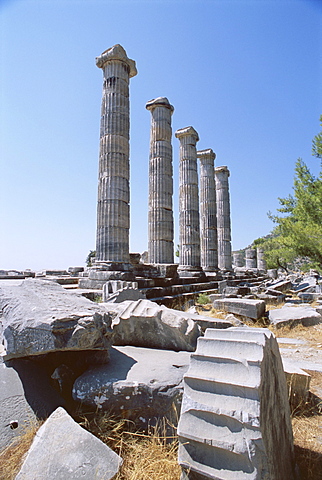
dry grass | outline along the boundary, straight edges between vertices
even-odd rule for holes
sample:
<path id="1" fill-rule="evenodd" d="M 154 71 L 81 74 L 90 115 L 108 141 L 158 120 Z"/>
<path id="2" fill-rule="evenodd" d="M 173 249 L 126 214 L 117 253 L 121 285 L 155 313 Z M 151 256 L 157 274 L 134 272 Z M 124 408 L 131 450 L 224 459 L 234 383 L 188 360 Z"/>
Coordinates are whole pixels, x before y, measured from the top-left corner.
<path id="1" fill-rule="evenodd" d="M 2 451 L 0 453 L 0 480 L 14 480 L 20 469 L 22 465 L 25 456 L 29 449 L 31 445 L 35 435 L 41 424 L 38 422 L 34 422 L 25 427 L 21 435 L 16 437 L 10 445 Z"/>
<path id="2" fill-rule="evenodd" d="M 84 427 L 99 438 L 123 458 L 123 465 L 114 480 L 179 480 L 181 471 L 177 461 L 177 455 L 178 441 L 176 435 L 169 436 L 167 432 L 169 427 L 165 421 L 161 422 L 154 427 L 150 427 L 147 433 L 136 431 L 134 424 L 125 419 L 116 418 L 107 413 L 94 416 L 91 420 L 85 418 L 82 424 Z"/>
<path id="3" fill-rule="evenodd" d="M 301 324 L 291 327 L 287 326 L 276 329 L 275 327 L 269 326 L 270 329 L 275 333 L 276 337 L 288 337 L 305 340 L 311 344 L 311 346 L 314 346 L 318 348 L 322 348 L 322 324 L 320 324 L 309 326 L 304 326 Z"/>

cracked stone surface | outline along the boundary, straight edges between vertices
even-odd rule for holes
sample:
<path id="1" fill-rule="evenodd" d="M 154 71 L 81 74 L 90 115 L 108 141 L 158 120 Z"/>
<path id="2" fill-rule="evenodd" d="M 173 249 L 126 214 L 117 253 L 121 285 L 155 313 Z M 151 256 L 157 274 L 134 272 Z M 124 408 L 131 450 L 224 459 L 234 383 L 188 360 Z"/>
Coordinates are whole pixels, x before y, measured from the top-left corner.
<path id="1" fill-rule="evenodd" d="M 5 360 L 59 351 L 96 350 L 107 350 L 112 343 L 111 316 L 105 309 L 83 297 L 71 294 L 55 282 L 43 280 L 28 279 L 15 286 L 0 286 L 0 309 L 2 309 L 2 317 L 4 345 L 6 352 Z"/>
<path id="2" fill-rule="evenodd" d="M 63 408 L 59 406 L 40 428 L 36 434 L 35 438 L 20 471 L 16 477 L 17 480 L 53 479 L 62 480 L 70 479 L 99 480 L 108 480 L 114 477 L 122 463 L 122 459 L 100 440 L 78 425 L 67 413 Z"/>

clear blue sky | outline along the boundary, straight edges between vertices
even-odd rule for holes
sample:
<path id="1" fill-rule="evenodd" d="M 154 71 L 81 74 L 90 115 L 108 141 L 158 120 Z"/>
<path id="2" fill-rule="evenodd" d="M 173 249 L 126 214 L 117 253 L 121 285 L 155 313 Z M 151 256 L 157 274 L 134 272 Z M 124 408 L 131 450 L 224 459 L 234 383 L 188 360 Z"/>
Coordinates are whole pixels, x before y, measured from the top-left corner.
<path id="1" fill-rule="evenodd" d="M 230 183 L 233 249 L 243 248 L 257 238 L 270 232 L 273 226 L 266 213 L 279 207 L 277 199 L 292 192 L 295 159 L 302 157 L 316 174 L 320 163 L 311 156 L 311 140 L 320 129 L 321 100 L 322 4 L 320 0 L 0 0 L 1 69 L 0 208 L 0 269 L 20 269 L 65 268 L 83 265 L 87 254 L 95 245 L 98 156 L 102 71 L 95 66 L 95 57 L 118 42 L 137 63 L 138 75 L 131 80 L 131 220 L 130 241 L 132 253 L 147 250 L 148 171 L 150 114 L 145 108 L 146 101 L 165 95 L 174 106 L 173 131 L 191 125 L 199 132 L 198 149 L 212 148 L 217 154 L 216 165 L 227 165 L 231 172 Z M 178 235 L 178 140 L 173 136 L 176 239 Z"/>

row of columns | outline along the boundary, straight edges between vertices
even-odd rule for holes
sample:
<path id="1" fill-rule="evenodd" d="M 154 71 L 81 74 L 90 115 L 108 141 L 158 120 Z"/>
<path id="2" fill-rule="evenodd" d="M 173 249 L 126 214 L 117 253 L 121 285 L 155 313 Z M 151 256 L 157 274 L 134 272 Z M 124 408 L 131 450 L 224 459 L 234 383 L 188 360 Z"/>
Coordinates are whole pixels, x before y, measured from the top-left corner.
<path id="1" fill-rule="evenodd" d="M 267 268 L 265 257 L 264 249 L 260 247 L 256 248 L 253 248 L 250 247 L 245 250 L 245 263 L 241 252 L 233 252 L 233 262 L 234 266 L 238 268 L 244 266 L 248 270 L 256 270 L 265 271 Z"/>
<path id="2" fill-rule="evenodd" d="M 135 62 L 129 58 L 121 45 L 115 45 L 96 58 L 96 65 L 103 70 L 103 90 L 101 116 L 96 253 L 96 267 L 108 270 L 123 271 L 130 270 L 129 251 L 129 202 L 130 198 L 129 177 L 129 79 L 137 74 Z M 199 276 L 203 271 L 209 274 L 218 270 L 231 270 L 230 215 L 228 179 L 229 175 L 228 167 L 214 167 L 215 153 L 210 149 L 197 152 L 196 145 L 199 139 L 198 134 L 191 126 L 176 131 L 175 135 L 180 143 L 179 189 L 180 257 L 179 273 L 183 276 Z M 150 263 L 174 263 L 174 230 L 172 199 L 173 194 L 172 139 L 171 117 L 174 109 L 166 97 L 160 97 L 147 103 L 146 107 L 151 113 L 150 157 L 149 162 L 149 234 L 148 247 Z M 200 159 L 200 203 L 199 196 L 197 159 Z"/>
<path id="3" fill-rule="evenodd" d="M 214 167 L 215 154 L 212 149 L 197 151 L 196 145 L 199 140 L 198 132 L 191 126 L 176 131 L 175 135 L 179 140 L 180 144 L 179 181 L 179 235 L 180 261 L 178 272 L 181 276 L 200 276 L 203 272 L 208 275 L 215 274 L 218 270 L 227 271 L 232 270 L 231 253 L 231 233 L 229 187 L 228 181 L 229 171 L 226 167 Z M 157 219 L 157 214 L 159 202 L 150 202 L 156 197 L 162 198 L 164 194 L 162 190 L 155 191 L 154 186 L 161 183 L 150 177 L 149 204 L 149 262 L 154 263 L 171 263 L 170 257 L 161 257 L 162 247 L 162 235 L 158 238 L 160 248 L 158 253 L 156 238 L 162 230 Z M 152 170 L 151 163 L 155 162 L 155 136 L 156 124 L 155 105 L 165 110 L 164 115 L 158 113 L 158 117 L 162 123 L 169 108 L 168 100 L 162 97 L 148 102 L 146 108 L 150 110 L 153 105 L 152 115 L 150 153 L 150 173 Z M 198 169 L 197 158 L 200 162 L 200 200 L 199 195 Z M 169 157 L 163 158 L 161 154 L 158 162 L 167 164 Z M 171 122 L 171 117 L 168 113 L 167 120 Z M 172 152 L 171 147 L 167 150 Z"/>

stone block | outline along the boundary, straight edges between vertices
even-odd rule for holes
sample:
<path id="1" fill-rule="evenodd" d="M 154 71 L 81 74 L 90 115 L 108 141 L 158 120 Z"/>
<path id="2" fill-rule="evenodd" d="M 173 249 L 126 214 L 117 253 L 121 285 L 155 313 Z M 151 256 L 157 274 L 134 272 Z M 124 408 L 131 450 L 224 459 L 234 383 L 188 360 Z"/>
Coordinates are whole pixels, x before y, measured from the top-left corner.
<path id="1" fill-rule="evenodd" d="M 311 303 L 321 298 L 321 294 L 319 293 L 301 292 L 302 293 L 298 293 L 298 297 L 300 298 L 302 302 L 309 303 Z"/>
<path id="2" fill-rule="evenodd" d="M 311 376 L 306 372 L 294 364 L 292 360 L 283 358 L 282 361 L 287 383 L 288 393 L 290 404 L 292 409 L 294 409 L 302 404 L 303 406 L 308 398 L 309 393 Z"/>
<path id="3" fill-rule="evenodd" d="M 302 324 L 304 326 L 314 325 L 322 322 L 322 318 L 320 314 L 313 308 L 309 306 L 286 306 L 279 309 L 269 310 L 269 322 L 279 328 L 286 326 L 292 327 L 298 324 Z"/>
<path id="4" fill-rule="evenodd" d="M 112 294 L 107 295 L 109 296 L 103 294 L 103 302 L 108 302 L 119 303 L 130 300 L 131 301 L 136 301 L 140 299 L 144 299 L 147 297 L 141 291 L 136 288 L 128 287 L 121 289 Z"/>
<path id="5" fill-rule="evenodd" d="M 110 360 L 108 364 L 99 367 L 91 368 L 84 373 L 75 381 L 73 389 L 73 398 L 94 411 L 98 409 L 107 410 L 147 425 L 150 419 L 165 416 L 174 421 L 174 406 L 179 413 L 183 389 L 183 376 L 188 368 L 190 357 L 189 352 L 176 352 L 165 350 L 152 349 L 129 346 L 122 347 L 112 347 L 110 351 Z"/>
<path id="6" fill-rule="evenodd" d="M 268 277 L 275 279 L 277 279 L 278 273 L 277 275 L 277 270 L 275 269 L 268 269 L 267 272 Z"/>
<path id="7" fill-rule="evenodd" d="M 190 367 L 184 378 L 184 392 L 178 429 L 179 441 L 179 462 L 183 470 L 183 479 L 200 480 L 210 479 L 241 480 L 249 479 L 258 480 L 295 480 L 292 427 L 285 377 L 278 347 L 275 337 L 268 329 L 242 328 L 232 328 L 227 330 L 218 330 L 208 329 L 204 337 L 199 338 L 196 352 L 191 355 Z"/>
<path id="8" fill-rule="evenodd" d="M 179 351 L 183 350 L 192 351 L 195 349 L 197 339 L 200 334 L 200 328 L 191 317 L 191 315 L 159 305 L 146 299 L 142 299 L 137 301 L 125 301 L 117 304 L 109 303 L 105 303 L 101 304 L 104 309 L 114 317 L 112 325 L 114 335 L 113 342 L 114 345 L 131 345 L 141 347 L 154 348 Z"/>
<path id="9" fill-rule="evenodd" d="M 178 264 L 156 264 L 155 266 L 158 268 L 160 276 L 166 278 L 175 278 L 179 275 L 177 274 Z"/>
<path id="10" fill-rule="evenodd" d="M 272 295 L 265 293 L 257 293 L 256 296 L 259 299 L 265 301 L 265 304 L 268 305 L 277 305 L 283 303 L 285 299 L 285 295 L 284 294 L 276 295 Z"/>
<path id="11" fill-rule="evenodd" d="M 274 283 L 270 285 L 270 288 L 276 291 L 285 292 L 291 289 L 292 287 L 292 282 L 289 280 L 282 280 L 280 281 L 274 282 Z"/>
<path id="12" fill-rule="evenodd" d="M 3 313 L 3 333 L 6 351 L 6 359 L 23 357 L 59 351 L 107 350 L 112 342 L 111 317 L 104 308 L 83 297 L 72 294 L 56 283 L 44 280 L 28 279 L 15 286 L 0 286 L 0 307 Z"/>
<path id="13" fill-rule="evenodd" d="M 122 463 L 122 459 L 100 440 L 78 425 L 67 413 L 63 408 L 59 407 L 51 415 L 38 431 L 19 473 L 15 480 L 56 479 L 58 480 L 77 479 L 92 480 L 111 479 L 116 475 Z"/>
<path id="14" fill-rule="evenodd" d="M 256 320 L 262 317 L 265 313 L 265 301 L 261 300 L 232 298 L 230 299 L 224 298 L 213 301 L 213 305 L 215 309 L 247 317 L 251 318 Z"/>

